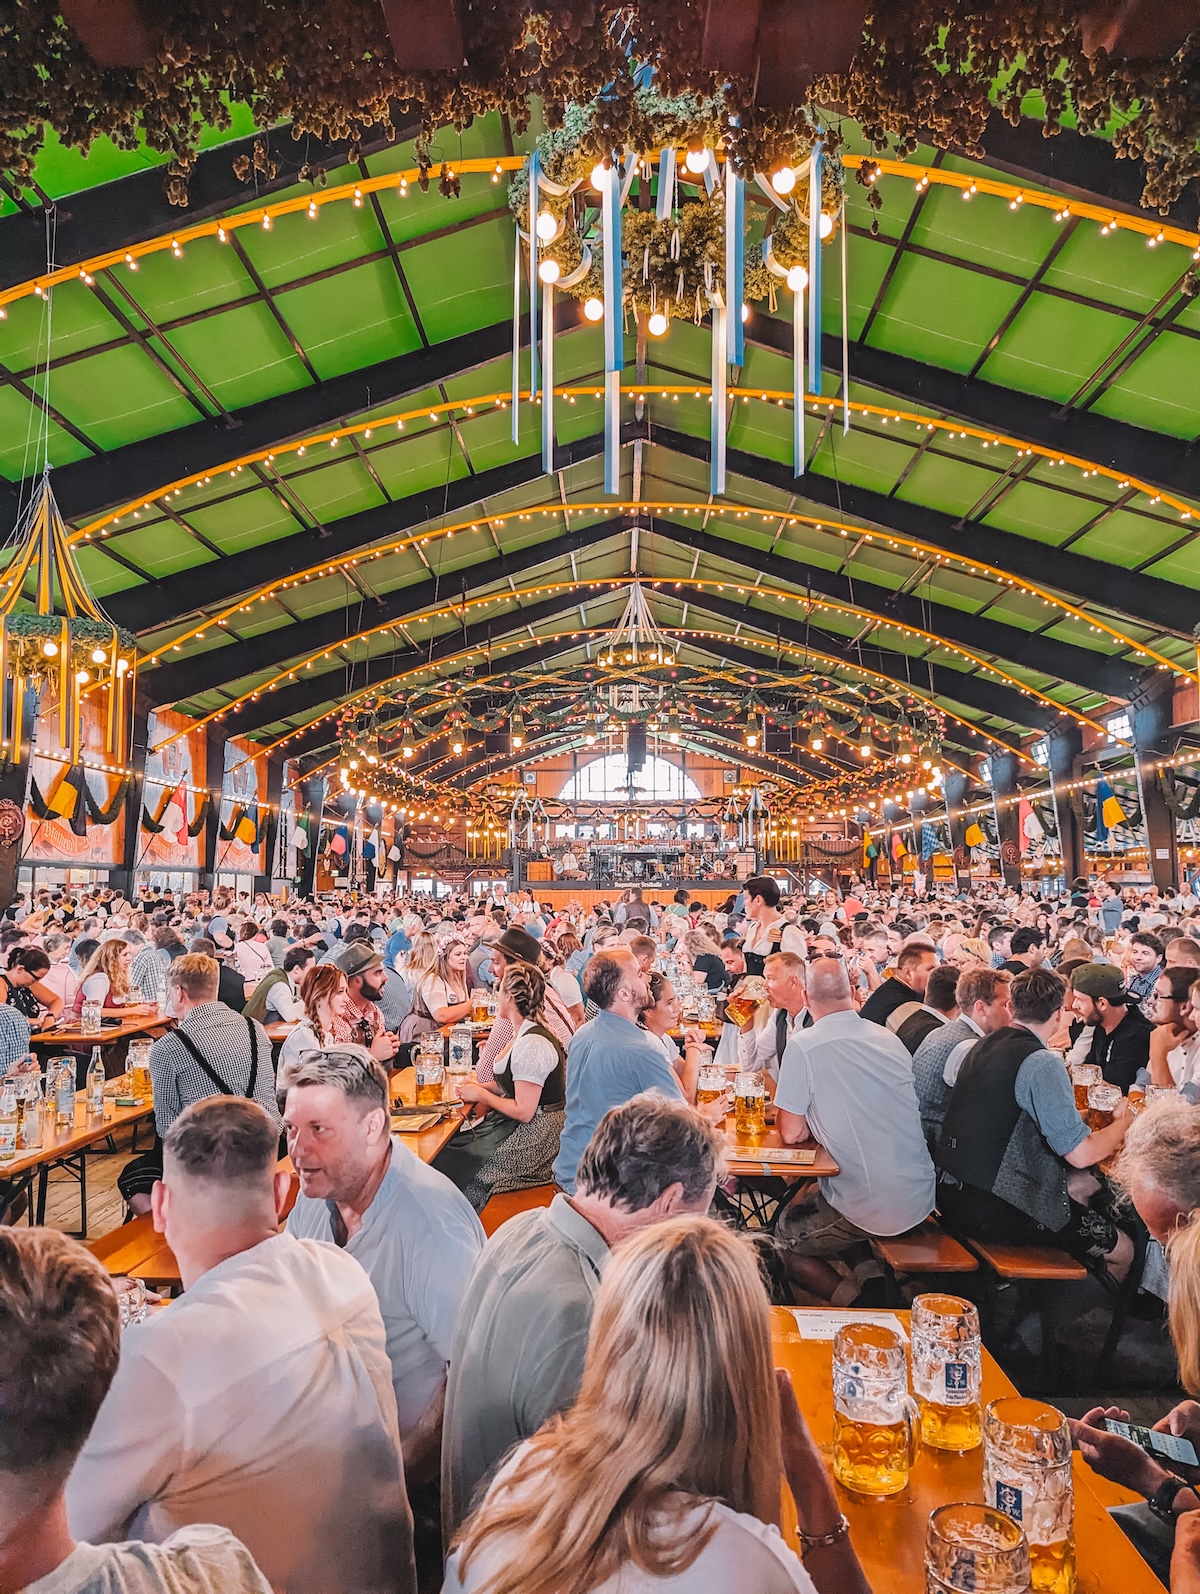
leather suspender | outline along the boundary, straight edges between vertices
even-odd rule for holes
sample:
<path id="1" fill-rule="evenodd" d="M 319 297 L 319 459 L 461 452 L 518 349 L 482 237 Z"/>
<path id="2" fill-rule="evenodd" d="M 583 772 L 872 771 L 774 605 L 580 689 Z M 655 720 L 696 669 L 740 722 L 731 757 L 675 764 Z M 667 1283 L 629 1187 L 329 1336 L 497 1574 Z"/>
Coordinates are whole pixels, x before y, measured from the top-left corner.
<path id="1" fill-rule="evenodd" d="M 245 1092 L 235 1091 L 210 1064 L 187 1034 L 180 1027 L 174 1032 L 175 1036 L 185 1047 L 202 1070 L 218 1088 L 222 1094 L 231 1096 L 242 1095 L 251 1100 L 255 1099 L 258 1068 L 258 1047 L 256 1026 L 247 1018 L 246 1022 L 249 1033 L 251 1052 L 251 1066 L 248 1086 Z"/>

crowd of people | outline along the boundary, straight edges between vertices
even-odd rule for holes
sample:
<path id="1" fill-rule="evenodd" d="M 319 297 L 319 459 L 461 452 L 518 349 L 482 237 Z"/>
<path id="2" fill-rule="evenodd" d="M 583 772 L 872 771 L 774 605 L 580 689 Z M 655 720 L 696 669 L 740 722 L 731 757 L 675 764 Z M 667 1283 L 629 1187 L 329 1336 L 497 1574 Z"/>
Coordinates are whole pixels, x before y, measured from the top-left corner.
<path id="1" fill-rule="evenodd" d="M 701 1092 L 701 1071 L 761 1076 L 784 1145 L 816 1140 L 840 1171 L 781 1191 L 771 1276 L 798 1301 L 874 1304 L 872 1241 L 902 1234 L 932 1214 L 966 1240 L 1053 1246 L 1166 1311 L 1185 1389 L 1200 1394 L 1200 901 L 1079 881 L 1056 902 L 986 884 L 967 898 L 858 887 L 797 899 L 766 875 L 744 881 L 718 906 L 633 888 L 592 907 L 512 895 L 289 900 L 149 891 L 140 900 L 46 892 L 14 902 L 0 923 L 0 1072 L 26 1057 L 31 1031 L 76 1016 L 85 1000 L 174 1020 L 150 1051 L 157 1144 L 124 1166 L 118 1183 L 132 1213 L 149 1213 L 179 1261 L 182 1299 L 121 1331 L 116 1293 L 89 1252 L 52 1230 L 0 1225 L 0 1590 L 312 1590 L 582 1591 L 866 1589 L 827 1471 L 786 1379 L 773 1373 L 762 1257 L 727 1221 L 742 1188 L 725 1168 L 727 1093 Z M 429 1167 L 391 1133 L 391 1077 L 431 1031 L 469 1020 L 482 991 L 494 997 L 494 1023 L 459 1094 L 470 1118 Z M 1200 1495 L 1106 1427 L 1100 1407 L 1073 1426 L 1091 1465 L 1146 1496 L 1122 1524 L 1180 1591 L 1196 1588 Z M 495 1194 L 554 1184 L 553 1199 L 485 1234 L 478 1215 Z M 803 1561 L 778 1533 L 782 1480 L 797 1501 Z M 1189 1399 L 1162 1416 L 1164 1430 L 1200 1436 L 1200 1406 Z M 744 999 L 706 1033 L 695 1014 L 733 993 Z"/>

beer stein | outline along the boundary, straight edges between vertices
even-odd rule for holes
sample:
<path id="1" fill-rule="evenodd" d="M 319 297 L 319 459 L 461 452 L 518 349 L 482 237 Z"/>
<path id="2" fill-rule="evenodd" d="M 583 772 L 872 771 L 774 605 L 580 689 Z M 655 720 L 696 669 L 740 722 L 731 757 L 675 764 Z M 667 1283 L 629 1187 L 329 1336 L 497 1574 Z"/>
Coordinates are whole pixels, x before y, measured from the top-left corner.
<path id="1" fill-rule="evenodd" d="M 745 976 L 726 1000 L 725 1009 L 727 1020 L 740 1026 L 745 1025 L 767 999 L 765 984 L 761 976 Z"/>
<path id="2" fill-rule="evenodd" d="M 734 1101 L 736 1130 L 739 1135 L 755 1136 L 764 1134 L 766 1129 L 766 1087 L 761 1072 L 738 1072 L 734 1088 Z"/>
<path id="3" fill-rule="evenodd" d="M 702 1106 L 717 1100 L 725 1091 L 725 1075 L 722 1067 L 710 1063 L 702 1066 L 699 1071 L 696 1100 L 697 1106 Z"/>
<path id="4" fill-rule="evenodd" d="M 1088 1107 L 1085 1118 L 1090 1128 L 1094 1130 L 1103 1129 L 1112 1123 L 1114 1110 L 1122 1098 L 1122 1092 L 1118 1086 L 1105 1082 L 1088 1086 Z"/>
<path id="5" fill-rule="evenodd" d="M 435 1036 L 436 1048 L 423 1044 L 418 1049 L 414 1057 L 414 1066 L 416 1085 L 415 1103 L 418 1107 L 432 1105 L 442 1100 L 445 1076 L 441 1038 Z"/>
<path id="6" fill-rule="evenodd" d="M 930 1514 L 926 1543 L 926 1594 L 1028 1594 L 1031 1575 L 1029 1548 L 1020 1526 L 1007 1516 L 985 1505 L 964 1502 L 940 1506 Z"/>
<path id="7" fill-rule="evenodd" d="M 844 1326 L 835 1337 L 833 1352 L 833 1395 L 834 1417 L 833 1452 L 835 1480 L 854 1492 L 877 1497 L 893 1495 L 905 1489 L 915 1457 L 920 1421 L 918 1408 L 909 1394 L 904 1342 L 896 1331 L 879 1324 L 864 1322 Z"/>
<path id="8" fill-rule="evenodd" d="M 981 1343 L 978 1313 L 974 1305 L 957 1297 L 939 1294 L 917 1295 L 912 1304 L 911 1329 L 913 1390 L 921 1410 L 921 1435 L 923 1443 L 935 1449 L 963 1452 L 976 1448 L 982 1441 L 981 1366 Z"/>
<path id="9" fill-rule="evenodd" d="M 130 1090 L 135 1099 L 143 1102 L 149 1100 L 152 1094 L 151 1074 L 149 1065 L 153 1042 L 145 1039 L 133 1039 L 129 1044 L 127 1059 L 127 1071 L 130 1077 Z"/>
<path id="10" fill-rule="evenodd" d="M 477 1024 L 485 1024 L 489 1019 L 488 996 L 486 989 L 479 988 L 471 990 L 470 997 L 472 1006 L 471 1021 Z"/>
<path id="11" fill-rule="evenodd" d="M 1071 1440 L 1066 1418 L 1056 1408 L 1036 1400 L 1013 1395 L 990 1402 L 984 1417 L 984 1497 L 987 1504 L 1009 1516 L 1022 1527 L 1029 1543 L 1033 1590 L 1043 1594 L 1072 1594 L 1075 1584 Z"/>
<path id="12" fill-rule="evenodd" d="M 1101 1083 L 1103 1079 L 1101 1067 L 1093 1064 L 1076 1064 L 1071 1067 L 1070 1071 L 1074 1092 L 1076 1106 L 1081 1115 L 1086 1114 L 1088 1103 L 1088 1091 L 1091 1086 Z"/>
<path id="13" fill-rule="evenodd" d="M 88 1035 L 98 1035 L 102 1033 L 102 1019 L 103 1009 L 100 1001 L 86 1000 L 81 1004 L 81 1033 Z"/>

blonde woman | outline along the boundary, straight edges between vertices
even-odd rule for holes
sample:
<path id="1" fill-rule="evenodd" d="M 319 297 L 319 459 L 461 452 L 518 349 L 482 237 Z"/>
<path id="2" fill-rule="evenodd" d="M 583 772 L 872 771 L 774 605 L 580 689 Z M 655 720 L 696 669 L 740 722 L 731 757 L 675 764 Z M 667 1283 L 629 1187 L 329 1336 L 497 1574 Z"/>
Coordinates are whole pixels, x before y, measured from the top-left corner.
<path id="1" fill-rule="evenodd" d="M 863 1594 L 867 1589 L 826 1469 L 797 1408 L 789 1378 L 772 1367 L 768 1302 L 752 1249 L 741 1238 L 707 1217 L 685 1216 L 652 1225 L 613 1252 L 597 1294 L 580 1395 L 572 1410 L 547 1422 L 503 1467 L 482 1502 L 454 1539 L 442 1594 L 682 1594 L 686 1590 L 736 1590 L 751 1594 Z M 784 1476 L 796 1500 L 800 1529 L 809 1541 L 804 1565 L 777 1532 Z"/>
<path id="2" fill-rule="evenodd" d="M 1132 1122 L 1115 1169 L 1115 1180 L 1123 1187 L 1154 1241 L 1164 1248 L 1169 1271 L 1168 1320 L 1178 1362 L 1179 1382 L 1192 1396 L 1200 1396 L 1200 1111 L 1184 1098 L 1174 1094 L 1155 1101 Z M 1115 1407 L 1096 1407 L 1071 1425 L 1074 1443 L 1088 1463 L 1104 1477 L 1143 1494 L 1148 1504 L 1118 1507 L 1113 1513 L 1165 1584 L 1168 1579 L 1176 1519 L 1187 1516 L 1189 1532 L 1200 1509 L 1200 1489 L 1188 1485 L 1139 1446 L 1105 1430 L 1105 1418 L 1129 1422 L 1129 1414 Z M 1190 1398 L 1176 1406 L 1154 1425 L 1156 1430 L 1189 1439 L 1200 1453 L 1200 1403 Z"/>

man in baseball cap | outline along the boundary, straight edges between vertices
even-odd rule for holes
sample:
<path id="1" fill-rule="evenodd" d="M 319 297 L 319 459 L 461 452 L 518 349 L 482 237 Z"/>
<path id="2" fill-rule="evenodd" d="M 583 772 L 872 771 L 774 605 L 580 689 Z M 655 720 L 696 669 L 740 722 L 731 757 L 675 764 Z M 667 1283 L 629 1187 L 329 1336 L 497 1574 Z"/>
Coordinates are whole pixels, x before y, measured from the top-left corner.
<path id="1" fill-rule="evenodd" d="M 333 1038 L 337 1044 L 357 1043 L 366 1046 L 378 1058 L 380 1049 L 374 1043 L 385 1037 L 391 1042 L 387 1058 L 380 1058 L 386 1064 L 395 1054 L 399 1043 L 396 1035 L 388 1030 L 379 1003 L 387 975 L 383 968 L 384 953 L 366 940 L 355 939 L 340 946 L 328 960 L 345 975 L 352 1011 L 350 1019 L 337 1020 Z"/>
<path id="2" fill-rule="evenodd" d="M 1127 989 L 1120 970 L 1113 964 L 1090 962 L 1076 969 L 1070 977 L 1072 1003 L 1076 1017 L 1093 1030 L 1091 1048 L 1083 1061 L 1099 1065 L 1107 1082 L 1118 1086 L 1127 1093 L 1139 1069 L 1148 1067 L 1152 1026 L 1142 1014 L 1135 998 Z"/>

